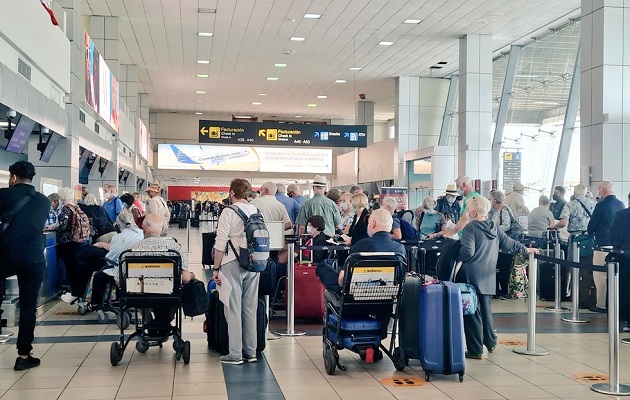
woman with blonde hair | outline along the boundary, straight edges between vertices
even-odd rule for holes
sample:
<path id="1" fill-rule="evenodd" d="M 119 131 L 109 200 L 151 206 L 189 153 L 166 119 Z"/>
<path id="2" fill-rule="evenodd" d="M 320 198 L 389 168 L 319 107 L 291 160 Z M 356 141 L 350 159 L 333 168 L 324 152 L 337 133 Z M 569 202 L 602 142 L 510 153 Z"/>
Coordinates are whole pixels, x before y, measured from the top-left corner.
<path id="1" fill-rule="evenodd" d="M 348 232 L 351 239 L 349 244 L 352 245 L 356 244 L 360 240 L 369 236 L 367 230 L 370 213 L 368 206 L 369 202 L 367 196 L 363 193 L 357 193 L 352 196 L 351 200 L 351 204 L 356 211 L 355 216 Z"/>

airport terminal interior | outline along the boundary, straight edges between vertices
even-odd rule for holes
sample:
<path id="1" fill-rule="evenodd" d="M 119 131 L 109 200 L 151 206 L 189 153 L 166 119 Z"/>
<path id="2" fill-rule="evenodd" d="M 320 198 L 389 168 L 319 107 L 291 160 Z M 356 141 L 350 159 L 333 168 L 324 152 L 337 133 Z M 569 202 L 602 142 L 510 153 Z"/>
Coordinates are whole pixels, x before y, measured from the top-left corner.
<path id="1" fill-rule="evenodd" d="M 630 201 L 630 166 L 623 155 L 630 153 L 630 2 L 626 0 L 179 0 L 0 0 L 1 9 L 9 10 L 0 23 L 0 188 L 9 187 L 10 165 L 27 160 L 37 170 L 31 184 L 44 196 L 62 192 L 83 203 L 88 192 L 103 206 L 109 195 L 135 194 L 143 208 L 156 195 L 187 210 L 184 218 L 174 214 L 167 235 L 177 240 L 189 269 L 206 285 L 213 277 L 212 265 L 203 262 L 205 234 L 216 231 L 219 204 L 228 205 L 233 178 L 247 179 L 256 198 L 270 181 L 283 190 L 275 196 L 290 201 L 313 199 L 320 188 L 366 193 L 366 209 L 384 208 L 388 196 L 395 199 L 396 211 L 411 210 L 409 224 L 424 235 L 405 243 L 410 271 L 415 269 L 425 235 L 420 215 L 432 215 L 430 199 L 458 207 L 454 220 L 445 213 L 433 234 L 459 226 L 461 196 L 498 198 L 523 199 L 509 222 L 528 234 L 529 212 L 575 198 L 588 200 L 590 210 L 570 202 L 586 224 L 599 205 L 616 197 L 627 207 Z M 265 345 L 256 362 L 233 365 L 219 362 L 219 353 L 209 347 L 204 314 L 182 320 L 182 339 L 190 341 L 190 363 L 172 337 L 159 348 L 140 349 L 132 342 L 117 363 L 112 362 L 111 350 L 121 333 L 114 314 L 90 312 L 68 303 L 69 277 L 60 253 L 61 237 L 54 229 L 45 232 L 46 270 L 38 298 L 33 356 L 41 359 L 40 367 L 14 372 L 20 309 L 16 277 L 8 277 L 2 305 L 0 344 L 0 400 L 11 399 L 301 399 L 581 399 L 620 398 L 630 392 L 630 348 L 621 340 L 630 330 L 630 323 L 619 316 L 614 278 L 598 280 L 586 271 L 618 264 L 597 261 L 596 255 L 571 265 L 573 232 L 570 214 L 561 207 L 548 224 L 560 229 L 561 250 L 541 255 L 563 259 L 562 272 L 542 273 L 518 294 L 497 293 L 491 301 L 498 346 L 467 358 L 462 382 L 455 374 L 429 374 L 417 358 L 402 366 L 395 357 L 372 360 L 373 353 L 338 349 L 339 362 L 348 368 L 330 373 L 330 347 L 321 335 L 328 327 L 322 314 L 310 319 L 294 315 L 289 304 L 304 293 L 284 291 L 270 310 Z M 383 346 L 400 347 L 400 326 L 391 324 Z M 291 228 L 272 238 L 288 244 L 300 219 L 289 211 Z M 348 202 L 334 199 L 343 216 Z M 583 268 L 566 281 L 571 266 Z M 465 190 L 457 177 L 470 177 Z M 136 329 L 133 323 L 123 331 L 126 337 Z M 509 271 L 523 265 L 510 260 Z M 295 251 L 298 266 L 304 251 Z M 554 295 L 541 294 L 545 285 Z M 582 284 L 589 275 L 593 285 Z"/>

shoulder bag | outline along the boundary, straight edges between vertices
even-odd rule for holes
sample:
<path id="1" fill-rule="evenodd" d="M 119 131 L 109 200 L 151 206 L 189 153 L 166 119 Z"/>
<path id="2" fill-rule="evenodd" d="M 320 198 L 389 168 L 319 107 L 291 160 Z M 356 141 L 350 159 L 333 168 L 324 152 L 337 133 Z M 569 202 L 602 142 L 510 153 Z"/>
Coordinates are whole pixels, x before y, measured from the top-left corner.
<path id="1" fill-rule="evenodd" d="M 27 194 L 27 196 L 22 199 L 17 203 L 15 207 L 1 216 L 0 217 L 0 237 L 4 233 L 9 226 L 13 218 L 18 211 L 22 208 L 33 198 L 34 198 L 34 194 Z"/>

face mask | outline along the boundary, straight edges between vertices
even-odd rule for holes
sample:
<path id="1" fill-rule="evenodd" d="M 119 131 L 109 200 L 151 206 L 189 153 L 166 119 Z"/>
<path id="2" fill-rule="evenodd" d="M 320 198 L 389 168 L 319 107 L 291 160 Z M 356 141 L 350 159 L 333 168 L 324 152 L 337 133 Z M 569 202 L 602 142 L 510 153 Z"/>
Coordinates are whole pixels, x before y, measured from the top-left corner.
<path id="1" fill-rule="evenodd" d="M 460 189 L 457 189 L 457 191 L 458 195 L 463 196 L 464 196 L 464 191 Z"/>
<path id="2" fill-rule="evenodd" d="M 449 197 L 451 196 L 447 197 L 447 201 L 449 205 L 450 204 L 452 205 L 455 201 L 455 197 Z"/>
<path id="3" fill-rule="evenodd" d="M 346 203 L 341 203 L 341 208 L 343 212 L 344 210 L 344 212 L 348 210 L 348 204 Z"/>
<path id="4" fill-rule="evenodd" d="M 307 233 L 310 234 L 312 233 L 312 227 L 309 225 L 307 225 L 306 230 Z"/>
<path id="5" fill-rule="evenodd" d="M 109 199 L 110 194 L 108 193 L 110 192 L 104 192 L 103 195 L 105 199 Z"/>
<path id="6" fill-rule="evenodd" d="M 373 202 L 370 202 L 369 205 L 370 208 L 374 207 L 373 206 Z"/>

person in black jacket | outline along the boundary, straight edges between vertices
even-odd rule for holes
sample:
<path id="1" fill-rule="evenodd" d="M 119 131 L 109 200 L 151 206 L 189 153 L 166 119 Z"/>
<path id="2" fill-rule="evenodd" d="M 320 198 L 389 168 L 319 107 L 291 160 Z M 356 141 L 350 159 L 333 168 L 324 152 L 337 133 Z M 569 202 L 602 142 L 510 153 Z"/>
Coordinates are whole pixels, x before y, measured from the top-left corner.
<path id="1" fill-rule="evenodd" d="M 117 234 L 117 232 L 112 222 L 111 223 L 104 208 L 99 205 L 94 194 L 89 193 L 84 198 L 83 203 L 79 203 L 78 205 L 88 217 L 91 225 L 94 231 L 94 234 L 92 238 L 93 243 L 101 242 L 110 243 L 112 238 Z"/>
<path id="2" fill-rule="evenodd" d="M 625 208 L 615 214 L 609 233 L 610 244 L 613 246 L 614 254 L 608 256 L 607 260 L 613 256 L 619 263 L 619 315 L 621 320 L 624 321 L 623 332 L 630 332 L 630 255 L 626 254 L 630 252 L 630 208 Z M 624 254 L 619 253 L 623 250 Z M 628 198 L 630 203 L 630 194 Z"/>
<path id="3" fill-rule="evenodd" d="M 19 161 L 10 166 L 9 188 L 0 189 L 0 217 L 6 225 L 7 214 L 14 214 L 8 226 L 0 235 L 0 253 L 4 261 L 0 264 L 0 279 L 16 275 L 18 280 L 19 290 L 20 312 L 19 331 L 17 341 L 17 348 L 18 356 L 14 366 L 14 370 L 23 370 L 39 366 L 40 360 L 31 356 L 32 345 L 36 320 L 36 310 L 38 293 L 42 283 L 45 267 L 45 261 L 43 253 L 45 245 L 43 233 L 50 206 L 50 202 L 46 196 L 37 192 L 31 183 L 35 173 L 35 168 L 31 163 L 24 161 Z M 24 198 L 29 198 L 19 210 L 14 211 Z"/>
<path id="4" fill-rule="evenodd" d="M 313 246 L 326 246 L 330 244 L 326 242 L 331 237 L 323 233 L 325 226 L 325 222 L 324 218 L 320 215 L 313 215 L 308 219 L 307 232 L 313 236 L 312 243 Z M 317 265 L 324 260 L 328 258 L 328 251 L 322 250 L 314 250 L 312 252 L 311 265 Z"/>

